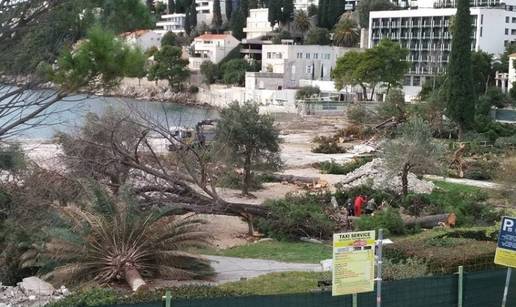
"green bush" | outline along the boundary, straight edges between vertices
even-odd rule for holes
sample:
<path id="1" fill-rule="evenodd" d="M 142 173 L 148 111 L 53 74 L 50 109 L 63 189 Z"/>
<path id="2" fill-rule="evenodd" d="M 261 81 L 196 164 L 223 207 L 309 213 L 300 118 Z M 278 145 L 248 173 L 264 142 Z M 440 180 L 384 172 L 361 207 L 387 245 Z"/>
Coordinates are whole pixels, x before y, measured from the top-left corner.
<path id="1" fill-rule="evenodd" d="M 516 144 L 516 135 L 511 135 L 513 136 L 505 137 L 500 137 L 496 140 L 495 145 L 495 146 L 500 147 L 515 146 Z"/>
<path id="2" fill-rule="evenodd" d="M 243 185 L 243 177 L 235 172 L 233 171 L 228 171 L 218 178 L 217 182 L 217 186 L 225 188 L 236 189 L 242 189 Z M 255 191 L 263 188 L 262 183 L 261 176 L 253 175 L 251 179 L 251 183 L 249 187 L 249 191 Z"/>
<path id="3" fill-rule="evenodd" d="M 300 99 L 309 98 L 313 96 L 313 95 L 317 95 L 320 94 L 321 91 L 320 91 L 319 87 L 313 86 L 304 86 L 297 90 L 296 95 L 296 99 Z"/>
<path id="4" fill-rule="evenodd" d="M 408 259 L 400 261 L 396 263 L 389 259 L 385 259 L 383 262 L 382 271 L 382 276 L 383 280 L 393 280 L 408 279 L 422 277 L 429 275 L 427 263 L 422 260 L 413 258 L 408 258 Z"/>
<path id="5" fill-rule="evenodd" d="M 74 293 L 61 300 L 45 305 L 48 307 L 61 307 L 78 306 L 85 307 L 119 304 L 131 304 L 155 302 L 161 302 L 163 294 L 170 289 L 173 299 L 186 299 L 184 300 L 239 296 L 243 294 L 236 291 L 224 289 L 218 287 L 203 285 L 192 285 L 190 286 L 174 287 L 166 289 L 153 290 L 149 291 L 139 291 L 133 294 L 128 294 L 109 288 L 96 288 L 84 289 Z"/>
<path id="6" fill-rule="evenodd" d="M 313 142 L 317 144 L 316 147 L 312 148 L 312 152 L 316 153 L 331 154 L 341 153 L 345 153 L 347 151 L 342 147 L 341 147 L 333 137 L 320 136 L 315 138 L 314 138 Z"/>
<path id="7" fill-rule="evenodd" d="M 270 211 L 266 217 L 260 218 L 256 221 L 258 229 L 267 236 L 280 240 L 295 240 L 301 237 L 311 237 L 321 239 L 330 239 L 337 226 L 336 222 L 331 220 L 325 212 L 325 209 L 330 207 L 330 194 L 326 193 L 310 194 L 308 193 L 300 196 L 287 195 L 284 199 L 275 200 L 266 202 L 265 205 Z"/>
<path id="8" fill-rule="evenodd" d="M 384 210 L 377 212 L 373 215 L 368 216 L 364 215 L 357 220 L 355 224 L 357 229 L 363 231 L 370 230 L 374 229 L 375 230 L 382 228 L 386 235 L 392 234 L 395 235 L 400 235 L 405 233 L 406 231 L 404 223 L 400 215 L 399 210 L 392 208 L 388 208 Z"/>
<path id="9" fill-rule="evenodd" d="M 444 230 L 429 231 L 403 239 L 394 240 L 394 244 L 386 245 L 384 249 L 384 255 L 394 263 L 399 263 L 411 258 L 419 259 L 427 263 L 428 269 L 428 273 L 435 274 L 446 274 L 453 273 L 457 271 L 458 266 L 463 265 L 467 271 L 479 270 L 494 267 L 493 259 L 496 246 L 495 242 L 461 238 L 448 237 L 448 231 Z"/>
<path id="10" fill-rule="evenodd" d="M 355 157 L 349 162 L 342 164 L 335 162 L 334 160 L 322 162 L 320 163 L 319 167 L 322 173 L 329 174 L 347 174 L 359 168 L 367 163 L 372 161 L 373 157 Z"/>
<path id="11" fill-rule="evenodd" d="M 347 118 L 350 123 L 358 125 L 359 124 L 364 124 L 370 121 L 371 120 L 371 116 L 364 105 L 360 104 L 350 106 L 347 110 Z"/>
<path id="12" fill-rule="evenodd" d="M 195 85 L 190 85 L 188 89 L 188 92 L 192 94 L 195 94 L 199 92 L 199 87 Z"/>

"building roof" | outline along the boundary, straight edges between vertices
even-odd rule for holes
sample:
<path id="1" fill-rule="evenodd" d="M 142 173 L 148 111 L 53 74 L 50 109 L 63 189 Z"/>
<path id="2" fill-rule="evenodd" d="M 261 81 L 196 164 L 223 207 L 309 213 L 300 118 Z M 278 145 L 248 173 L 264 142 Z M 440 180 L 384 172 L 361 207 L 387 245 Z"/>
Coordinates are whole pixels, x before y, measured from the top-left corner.
<path id="1" fill-rule="evenodd" d="M 515 58 L 516 57 L 516 53 L 513 53 L 508 56 L 511 58 Z"/>
<path id="2" fill-rule="evenodd" d="M 137 38 L 138 38 L 153 30 L 144 29 L 146 30 L 136 30 L 132 32 L 125 32 L 120 34 L 120 36 L 125 38 L 133 36 Z"/>
<path id="3" fill-rule="evenodd" d="M 228 37 L 232 35 L 229 34 L 203 34 L 195 38 L 195 40 L 223 40 Z"/>

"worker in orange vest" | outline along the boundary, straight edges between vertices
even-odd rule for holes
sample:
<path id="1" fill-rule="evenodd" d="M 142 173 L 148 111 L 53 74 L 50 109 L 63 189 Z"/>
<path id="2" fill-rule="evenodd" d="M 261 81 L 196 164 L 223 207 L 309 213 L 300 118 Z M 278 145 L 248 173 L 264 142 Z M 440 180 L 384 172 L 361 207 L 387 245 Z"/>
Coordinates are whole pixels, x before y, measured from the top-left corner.
<path id="1" fill-rule="evenodd" d="M 359 195 L 355 198 L 354 203 L 354 212 L 355 216 L 360 217 L 363 204 L 367 202 L 367 198 L 366 197 L 362 195 Z"/>

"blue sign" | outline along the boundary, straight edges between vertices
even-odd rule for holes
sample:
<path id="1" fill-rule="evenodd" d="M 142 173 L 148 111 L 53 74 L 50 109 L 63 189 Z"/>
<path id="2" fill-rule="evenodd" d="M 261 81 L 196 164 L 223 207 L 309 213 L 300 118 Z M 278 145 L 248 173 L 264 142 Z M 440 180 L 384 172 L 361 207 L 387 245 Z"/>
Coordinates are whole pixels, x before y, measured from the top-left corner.
<path id="1" fill-rule="evenodd" d="M 504 217 L 503 216 L 502 220 L 499 237 L 498 242 L 498 248 L 510 250 L 516 252 L 516 218 Z"/>

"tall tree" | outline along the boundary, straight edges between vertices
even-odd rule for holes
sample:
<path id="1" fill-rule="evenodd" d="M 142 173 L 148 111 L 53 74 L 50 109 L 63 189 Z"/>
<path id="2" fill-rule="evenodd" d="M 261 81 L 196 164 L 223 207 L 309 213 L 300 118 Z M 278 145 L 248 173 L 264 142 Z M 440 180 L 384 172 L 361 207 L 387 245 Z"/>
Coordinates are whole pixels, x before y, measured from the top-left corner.
<path id="1" fill-rule="evenodd" d="M 175 5 L 175 1 L 173 0 L 168 0 L 167 5 L 167 12 L 170 14 L 174 13 L 176 8 Z"/>
<path id="2" fill-rule="evenodd" d="M 282 7 L 281 11 L 282 15 L 281 21 L 285 24 L 290 23 L 294 18 L 294 5 L 293 0 L 282 0 L 281 3 L 282 3 Z"/>
<path id="3" fill-rule="evenodd" d="M 304 42 L 307 45 L 329 45 L 331 41 L 330 40 L 330 35 L 329 31 L 325 28 L 324 28 L 315 27 L 310 29 L 306 35 L 306 38 Z"/>
<path id="4" fill-rule="evenodd" d="M 166 46 L 178 46 L 177 37 L 178 36 L 174 33 L 170 31 L 169 31 L 162 36 L 161 43 L 161 47 Z"/>
<path id="5" fill-rule="evenodd" d="M 225 10 L 226 18 L 229 22 L 231 20 L 233 9 L 233 0 L 225 0 Z"/>
<path id="6" fill-rule="evenodd" d="M 184 81 L 189 77 L 189 71 L 187 67 L 188 63 L 188 60 L 182 59 L 182 51 L 180 47 L 164 46 L 154 56 L 156 63 L 149 68 L 149 80 L 153 81 L 158 80 L 167 80 L 171 88 L 175 90 L 180 90 Z"/>
<path id="7" fill-rule="evenodd" d="M 146 4 L 147 8 L 151 14 L 152 13 L 155 11 L 155 1 L 153 0 L 146 0 Z"/>
<path id="8" fill-rule="evenodd" d="M 281 1 L 277 1 L 273 0 L 269 2 L 268 11 L 268 19 L 272 27 L 273 26 L 282 21 L 282 5 Z"/>
<path id="9" fill-rule="evenodd" d="M 447 103 L 446 114 L 458 125 L 458 133 L 459 139 L 463 138 L 464 132 L 474 123 L 475 95 L 472 68 L 471 44 L 472 22 L 469 6 L 469 0 L 457 0 L 457 11 L 455 17 L 452 40 L 452 49 L 450 53 L 450 58 L 447 70 L 448 81 L 447 82 Z"/>
<path id="10" fill-rule="evenodd" d="M 154 27 L 153 17 L 143 3 L 139 0 L 104 0 L 103 9 L 101 15 L 101 21 L 104 27 L 110 29 L 116 33 L 131 31 L 138 29 L 149 29 Z"/>
<path id="11" fill-rule="evenodd" d="M 244 16 L 243 10 L 240 8 L 233 12 L 230 22 L 230 26 L 232 33 L 232 35 L 236 38 L 240 40 L 245 37 L 245 33 L 243 31 L 244 26 L 245 28 L 246 20 Z"/>
<path id="12" fill-rule="evenodd" d="M 254 103 L 245 103 L 233 102 L 226 108 L 221 111 L 220 121 L 218 122 L 216 130 L 216 146 L 223 152 L 226 159 L 244 170 L 242 192 L 245 196 L 249 194 L 249 189 L 254 172 L 260 170 L 278 170 L 281 166 L 279 141 L 279 132 L 274 125 L 274 119 L 268 115 L 260 114 L 258 105 Z"/>
<path id="13" fill-rule="evenodd" d="M 213 9 L 212 27 L 217 31 L 217 34 L 220 30 L 222 25 L 222 16 L 221 11 L 220 0 L 214 0 Z"/>
<path id="14" fill-rule="evenodd" d="M 197 27 L 197 13 L 195 1 L 192 0 L 188 7 L 186 8 L 185 25 L 185 31 L 188 35 L 189 34 Z"/>
<path id="15" fill-rule="evenodd" d="M 327 14 L 328 2 L 330 0 L 319 0 L 318 13 L 318 26 L 321 27 L 325 27 L 328 23 L 328 18 Z"/>
<path id="16" fill-rule="evenodd" d="M 244 21 L 249 15 L 249 11 L 250 7 L 249 4 L 249 0 L 240 0 L 240 9 L 244 17 Z"/>

